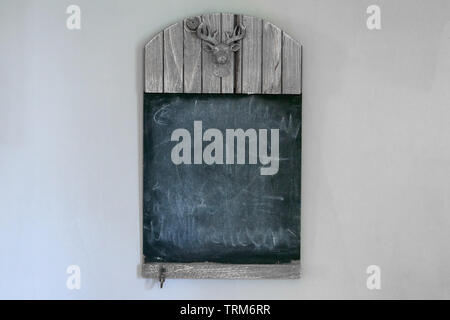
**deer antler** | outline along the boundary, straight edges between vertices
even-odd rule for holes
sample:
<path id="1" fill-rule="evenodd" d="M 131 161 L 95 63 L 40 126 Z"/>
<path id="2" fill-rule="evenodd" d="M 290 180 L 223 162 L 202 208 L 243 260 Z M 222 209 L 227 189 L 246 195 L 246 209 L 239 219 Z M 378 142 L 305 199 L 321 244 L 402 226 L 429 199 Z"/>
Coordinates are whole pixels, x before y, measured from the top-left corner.
<path id="1" fill-rule="evenodd" d="M 234 29 L 232 33 L 228 32 L 225 32 L 227 39 L 225 40 L 225 44 L 229 45 L 244 38 L 246 33 L 246 29 L 242 24 L 238 24 Z"/>
<path id="2" fill-rule="evenodd" d="M 211 32 L 211 31 L 208 26 L 202 22 L 198 27 L 196 31 L 197 36 L 202 40 L 203 40 L 213 45 L 216 45 L 220 43 L 216 37 L 218 31 Z"/>

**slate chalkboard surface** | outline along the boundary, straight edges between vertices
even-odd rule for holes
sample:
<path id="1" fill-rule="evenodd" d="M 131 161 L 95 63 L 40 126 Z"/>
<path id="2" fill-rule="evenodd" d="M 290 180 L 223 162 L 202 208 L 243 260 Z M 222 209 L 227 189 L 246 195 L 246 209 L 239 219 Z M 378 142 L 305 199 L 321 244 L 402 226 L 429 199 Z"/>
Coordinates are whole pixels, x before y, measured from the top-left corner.
<path id="1" fill-rule="evenodd" d="M 286 263 L 300 259 L 300 197 L 301 165 L 301 95 L 174 94 L 146 93 L 144 97 L 144 167 L 143 196 L 144 226 L 143 247 L 145 262 L 208 262 L 258 264 Z M 238 164 L 238 140 L 234 140 L 233 154 L 226 147 L 230 140 L 226 134 L 227 130 L 253 129 L 257 133 L 258 151 L 250 147 L 252 143 L 246 138 L 245 163 Z M 223 151 L 216 149 L 210 154 L 215 156 L 216 162 L 208 165 L 206 158 L 198 155 L 198 149 L 205 153 L 212 141 L 220 140 L 218 135 L 207 140 L 205 132 L 213 127 L 223 134 Z M 271 129 L 278 129 L 279 139 L 278 169 L 262 175 L 262 168 L 274 167 L 275 159 L 272 164 L 263 163 L 259 153 L 267 144 L 267 154 L 276 155 L 272 140 L 277 137 Z M 175 134 L 177 129 L 187 132 L 190 138 Z M 176 147 L 182 140 L 186 148 L 181 152 Z M 174 164 L 174 154 L 176 163 L 183 156 L 184 163 Z M 261 129 L 266 129 L 267 135 L 263 135 Z"/>

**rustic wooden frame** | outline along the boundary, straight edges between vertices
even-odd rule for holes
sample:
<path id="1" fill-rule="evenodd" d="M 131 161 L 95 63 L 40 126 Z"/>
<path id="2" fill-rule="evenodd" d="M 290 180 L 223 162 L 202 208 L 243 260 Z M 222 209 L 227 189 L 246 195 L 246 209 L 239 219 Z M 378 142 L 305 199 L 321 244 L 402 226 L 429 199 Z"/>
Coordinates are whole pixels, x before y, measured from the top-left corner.
<path id="1" fill-rule="evenodd" d="M 213 13 L 199 16 L 200 19 L 219 32 L 221 39 L 226 31 L 231 32 L 235 26 L 241 23 L 245 26 L 246 36 L 239 41 L 240 49 L 232 54 L 230 63 L 232 72 L 227 77 L 218 77 L 213 73 L 214 65 L 211 56 L 202 50 L 203 41 L 185 26 L 189 18 L 171 25 L 154 36 L 145 46 L 145 93 L 203 93 L 242 94 L 302 94 L 301 74 L 302 68 L 302 45 L 273 24 L 263 19 L 245 15 L 237 15 L 229 13 Z M 238 279 L 291 279 L 300 277 L 300 260 L 285 264 L 241 264 L 199 263 L 143 263 L 142 268 L 142 277 L 159 279 L 163 282 L 165 278 Z"/>

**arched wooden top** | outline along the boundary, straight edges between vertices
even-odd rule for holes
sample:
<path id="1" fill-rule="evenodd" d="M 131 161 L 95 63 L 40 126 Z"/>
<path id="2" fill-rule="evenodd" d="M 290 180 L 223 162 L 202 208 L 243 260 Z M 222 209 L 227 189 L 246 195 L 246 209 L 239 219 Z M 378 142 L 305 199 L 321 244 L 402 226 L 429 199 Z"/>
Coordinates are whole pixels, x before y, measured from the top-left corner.
<path id="1" fill-rule="evenodd" d="M 218 65 L 214 63 L 212 53 L 202 50 L 202 42 L 193 31 L 186 27 L 186 22 L 189 18 L 178 22 L 166 28 L 151 39 L 145 46 L 145 93 L 233 93 L 256 94 L 301 94 L 301 61 L 302 49 L 300 44 L 279 28 L 266 20 L 250 16 L 225 13 L 212 13 L 198 17 L 213 30 L 217 30 L 221 41 L 225 38 L 226 32 L 232 32 L 237 24 L 242 24 L 245 28 L 246 33 L 244 38 L 239 41 L 240 49 L 232 53 L 229 62 L 230 73 L 224 76 L 215 76 L 214 69 Z"/>

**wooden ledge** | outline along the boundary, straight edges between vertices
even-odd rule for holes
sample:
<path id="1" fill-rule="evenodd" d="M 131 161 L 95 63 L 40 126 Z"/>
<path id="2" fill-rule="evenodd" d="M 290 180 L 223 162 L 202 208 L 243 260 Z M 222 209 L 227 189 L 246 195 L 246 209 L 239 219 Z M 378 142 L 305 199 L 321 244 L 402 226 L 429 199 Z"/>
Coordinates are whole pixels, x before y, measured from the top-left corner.
<path id="1" fill-rule="evenodd" d="M 145 278 L 154 278 L 159 279 L 161 270 L 164 272 L 164 278 L 169 279 L 259 279 L 296 279 L 300 278 L 300 261 L 294 261 L 290 263 L 280 264 L 233 264 L 211 263 L 207 262 L 203 263 L 146 263 L 142 264 L 142 276 Z"/>

